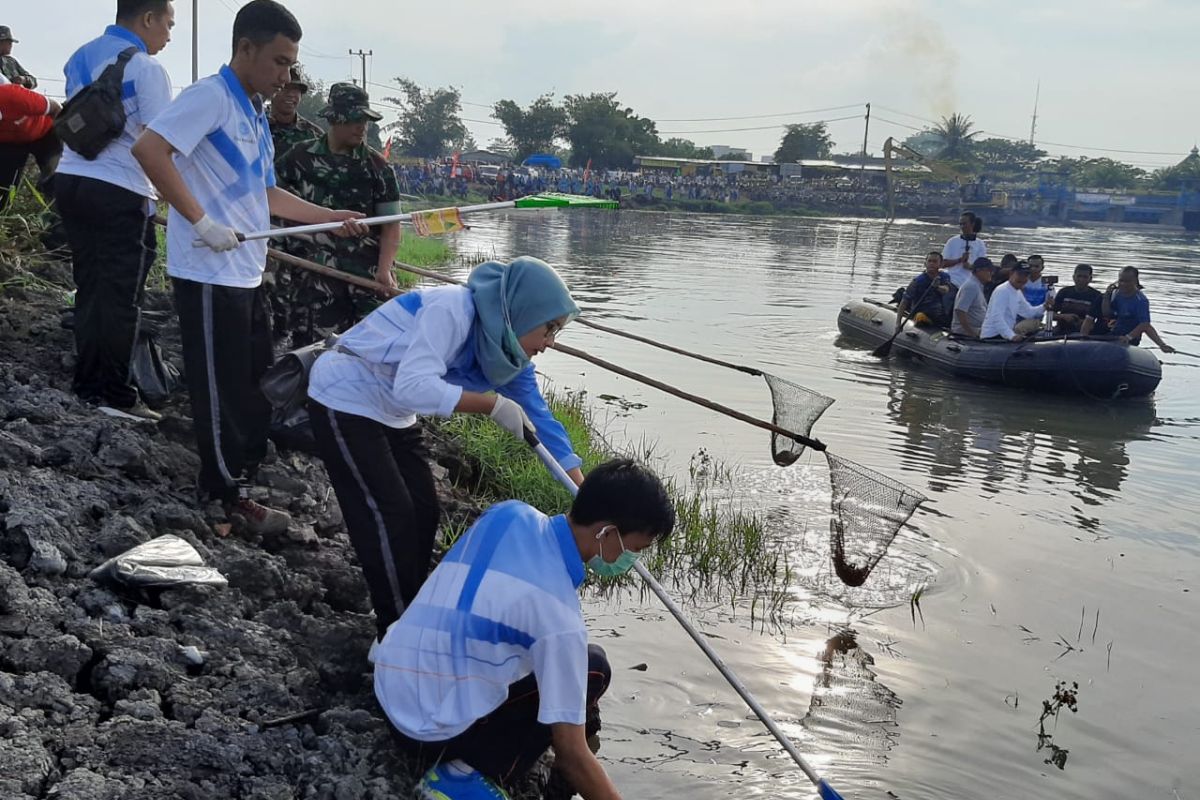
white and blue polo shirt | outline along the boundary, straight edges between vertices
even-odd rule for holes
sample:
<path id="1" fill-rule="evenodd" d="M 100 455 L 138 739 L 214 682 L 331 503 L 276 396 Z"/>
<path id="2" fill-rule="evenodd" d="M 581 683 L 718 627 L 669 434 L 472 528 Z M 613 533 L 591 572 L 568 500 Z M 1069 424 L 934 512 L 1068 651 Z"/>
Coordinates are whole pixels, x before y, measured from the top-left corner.
<path id="1" fill-rule="evenodd" d="M 267 190 L 275 186 L 274 149 L 261 97 L 250 98 L 229 66 L 223 66 L 218 74 L 203 79 L 184 90 L 149 126 L 177 151 L 174 161 L 190 191 L 211 219 L 244 233 L 266 230 L 270 225 Z M 267 239 L 246 242 L 232 251 L 217 253 L 206 247 L 192 246 L 197 237 L 191 224 L 172 207 L 168 227 L 168 275 L 202 283 L 241 288 L 259 287 L 266 262 Z"/>
<path id="2" fill-rule="evenodd" d="M 338 338 L 343 351 L 332 350 L 321 355 L 311 370 L 308 393 L 311 398 L 334 410 L 367 418 L 393 428 L 405 428 L 416 424 L 418 414 L 450 416 L 465 390 L 479 392 L 495 391 L 517 402 L 534 425 L 539 437 L 563 468 L 569 471 L 582 465 L 562 424 L 553 415 L 539 389 L 533 364 L 527 365 L 510 383 L 494 387 L 486 378 L 476 356 L 474 328 L 477 316 L 471 290 L 463 286 L 442 286 L 411 291 L 386 302 Z"/>
<path id="3" fill-rule="evenodd" d="M 118 25 L 109 25 L 101 36 L 83 45 L 69 59 L 64 68 L 67 98 L 72 97 L 99 77 L 105 68 L 116 61 L 120 53 L 132 46 L 139 50 L 125 65 L 122 90 L 126 119 L 125 130 L 93 160 L 87 160 L 65 146 L 57 169 L 58 173 L 101 180 L 148 198 L 156 197 L 155 189 L 138 162 L 132 156 L 131 149 L 137 138 L 151 121 L 171 103 L 172 91 L 168 72 L 156 59 L 148 54 L 145 43 L 133 32 Z"/>
<path id="4" fill-rule="evenodd" d="M 429 577 L 408 609 L 389 629 L 376 653 L 374 677 L 376 696 L 392 724 L 409 738 L 429 742 L 444 741 L 461 733 L 505 702 L 510 685 L 532 673 L 536 677 L 539 695 L 538 722 L 584 725 L 588 666 L 587 633 L 577 593 L 586 573 L 566 516 L 547 517 L 525 503 L 513 500 L 494 505 L 463 535 Z"/>

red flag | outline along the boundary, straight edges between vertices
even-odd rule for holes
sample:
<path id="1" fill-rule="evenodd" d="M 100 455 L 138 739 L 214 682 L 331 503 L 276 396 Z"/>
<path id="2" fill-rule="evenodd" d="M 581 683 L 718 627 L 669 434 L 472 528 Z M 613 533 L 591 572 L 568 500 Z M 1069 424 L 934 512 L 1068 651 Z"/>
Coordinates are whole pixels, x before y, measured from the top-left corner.
<path id="1" fill-rule="evenodd" d="M 460 177 L 460 156 L 459 152 L 453 153 L 450 177 Z"/>
<path id="2" fill-rule="evenodd" d="M 590 174 L 590 170 L 592 162 L 592 159 L 589 158 L 584 171 L 583 176 L 583 182 L 586 184 L 589 179 Z"/>
<path id="3" fill-rule="evenodd" d="M 386 143 L 385 147 L 383 151 L 383 156 L 386 161 L 390 161 L 391 150 L 392 148 L 393 138 L 390 136 Z"/>

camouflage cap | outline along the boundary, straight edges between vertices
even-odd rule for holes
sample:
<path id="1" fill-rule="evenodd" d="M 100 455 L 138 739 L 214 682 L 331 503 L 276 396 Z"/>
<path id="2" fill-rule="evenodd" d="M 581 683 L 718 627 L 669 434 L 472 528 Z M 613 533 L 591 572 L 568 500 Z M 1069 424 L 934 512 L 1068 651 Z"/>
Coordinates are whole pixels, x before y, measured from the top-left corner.
<path id="1" fill-rule="evenodd" d="M 361 122 L 365 120 L 378 121 L 383 116 L 370 108 L 368 93 L 362 88 L 350 83 L 338 83 L 330 86 L 327 105 L 318 114 L 333 124 Z"/>
<path id="2" fill-rule="evenodd" d="M 16 43 L 20 41 L 13 38 L 11 30 L 9 26 L 4 26 L 0 25 L 0 41 L 10 41 Z"/>
<path id="3" fill-rule="evenodd" d="M 289 79 L 288 86 L 296 86 L 303 95 L 309 91 L 309 86 L 304 77 L 302 69 L 298 63 L 289 68 Z"/>

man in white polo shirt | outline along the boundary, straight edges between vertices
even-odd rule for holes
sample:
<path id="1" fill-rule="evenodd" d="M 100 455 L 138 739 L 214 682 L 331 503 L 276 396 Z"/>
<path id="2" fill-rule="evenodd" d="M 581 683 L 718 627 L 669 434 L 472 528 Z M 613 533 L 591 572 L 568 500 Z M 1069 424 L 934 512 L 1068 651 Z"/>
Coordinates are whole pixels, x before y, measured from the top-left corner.
<path id="1" fill-rule="evenodd" d="M 631 569 L 642 551 L 671 533 L 675 522 L 674 507 L 656 475 L 632 461 L 619 458 L 596 467 L 584 480 L 568 514 L 549 518 L 527 504 L 513 500 L 494 505 L 452 547 L 375 650 L 375 693 L 405 751 L 420 762 L 434 762 L 417 788 L 423 800 L 489 800 L 508 797 L 499 786 L 518 780 L 552 744 L 556 771 L 585 800 L 619 800 L 620 795 L 587 744 L 589 714 L 607 689 L 611 674 L 603 649 L 589 644 L 577 592 L 585 577 L 585 565 L 598 575 L 613 577 Z"/>
<path id="2" fill-rule="evenodd" d="M 183 352 L 201 465 L 198 488 L 207 499 L 221 501 L 232 518 L 251 531 L 267 533 L 287 529 L 288 515 L 257 504 L 244 495 L 244 488 L 266 452 L 270 408 L 257 383 L 272 361 L 270 321 L 261 285 L 266 258 L 266 240 L 240 244 L 236 233 L 268 229 L 271 214 L 302 223 L 346 222 L 342 233 L 360 235 L 368 229 L 352 221 L 362 213 L 330 210 L 308 203 L 275 186 L 273 146 L 262 100 L 290 81 L 290 67 L 296 62 L 302 30 L 292 13 L 274 0 L 253 0 L 240 8 L 233 25 L 233 57 L 219 72 L 190 86 L 151 124 L 132 151 L 171 208 L 168 223 L 168 274 L 172 276 L 183 341 Z"/>
<path id="3" fill-rule="evenodd" d="M 971 268 L 975 260 L 987 255 L 986 242 L 978 237 L 982 227 L 982 219 L 972 212 L 964 212 L 960 217 L 960 234 L 950 238 L 943 247 L 943 268 L 956 288 L 961 288 L 972 276 Z"/>
<path id="4" fill-rule="evenodd" d="M 96 404 L 107 413 L 156 420 L 161 417 L 142 403 L 131 379 L 131 363 L 140 315 L 140 306 L 146 275 L 156 256 L 157 240 L 152 219 L 154 188 L 130 150 L 151 120 L 171 103 L 171 81 L 165 68 L 153 57 L 169 43 L 174 22 L 173 4 L 167 0 L 118 0 L 116 22 L 101 35 L 76 50 L 64 67 L 67 97 L 73 97 L 92 83 L 128 49 L 135 51 L 124 67 L 122 96 L 126 117 L 125 128 L 117 138 L 90 160 L 65 146 L 55 177 L 55 198 L 71 250 L 76 293 L 74 319 L 76 354 L 73 391 L 86 401 Z"/>

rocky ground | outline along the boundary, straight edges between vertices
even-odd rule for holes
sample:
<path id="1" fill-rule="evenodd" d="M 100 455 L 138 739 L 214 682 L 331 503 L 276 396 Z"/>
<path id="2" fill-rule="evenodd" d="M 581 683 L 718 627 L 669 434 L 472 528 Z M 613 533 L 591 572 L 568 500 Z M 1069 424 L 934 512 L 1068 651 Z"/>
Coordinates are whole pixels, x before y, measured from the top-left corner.
<path id="1" fill-rule="evenodd" d="M 111 419 L 78 402 L 69 391 L 72 335 L 59 324 L 63 293 L 46 286 L 8 287 L 0 295 L 0 798 L 80 800 L 155 798 L 408 798 L 413 779 L 390 745 L 386 725 L 374 701 L 366 655 L 373 633 L 366 590 L 320 461 L 301 454 L 272 452 L 260 475 L 256 499 L 290 511 L 295 522 L 287 534 L 267 541 L 226 534 L 195 502 L 194 478 L 198 463 L 192 444 L 186 397 L 166 408 L 167 418 L 158 426 Z M 106 559 L 165 532 L 182 536 L 229 579 L 229 587 L 133 592 L 95 583 L 87 573 Z M 447 524 L 460 524 L 478 513 L 478 502 L 452 489 L 447 476 L 471 470 L 450 444 L 438 443 L 436 450 Z M 51 263 L 38 268 L 48 284 L 68 285 L 64 266 Z M 165 296 L 149 302 L 166 308 Z"/>

